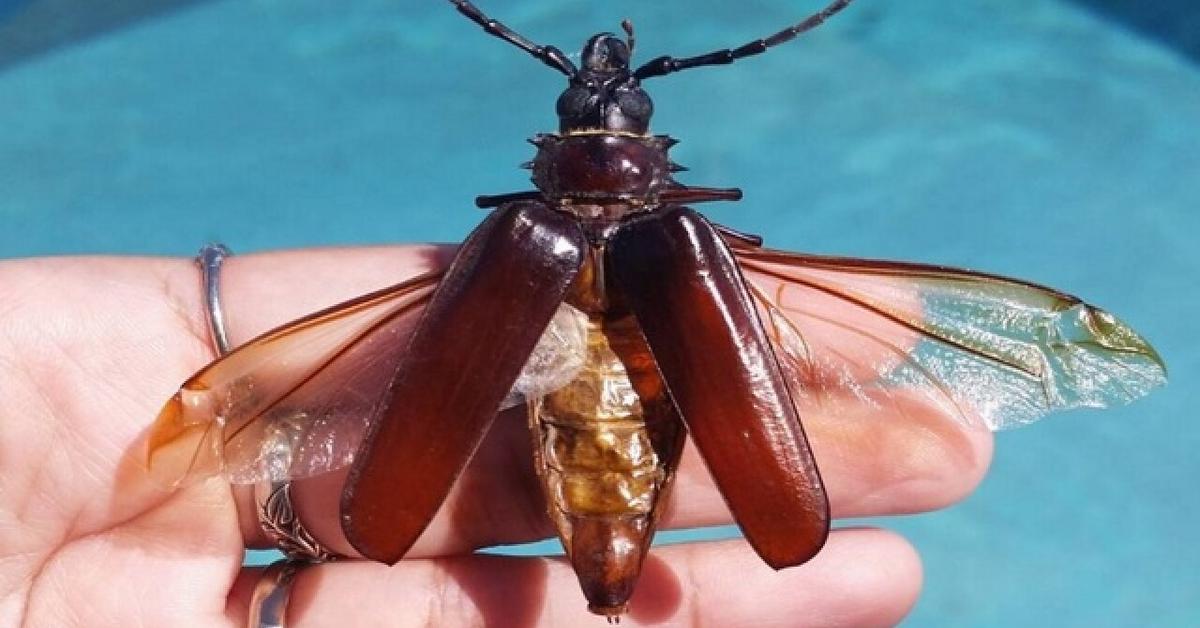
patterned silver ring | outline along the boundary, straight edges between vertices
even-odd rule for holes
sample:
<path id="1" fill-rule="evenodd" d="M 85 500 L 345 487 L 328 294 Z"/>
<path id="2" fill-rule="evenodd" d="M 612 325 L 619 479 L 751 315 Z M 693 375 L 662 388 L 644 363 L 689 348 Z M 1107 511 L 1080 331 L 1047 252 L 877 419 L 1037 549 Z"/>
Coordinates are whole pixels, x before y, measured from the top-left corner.
<path id="1" fill-rule="evenodd" d="M 294 511 L 290 493 L 290 482 L 263 482 L 256 485 L 254 491 L 257 518 L 264 533 L 289 560 L 307 562 L 328 562 L 340 556 L 320 545 L 299 520 Z M 224 313 L 221 303 L 220 286 L 220 269 L 225 258 L 231 256 L 232 252 L 222 244 L 214 243 L 203 246 L 195 259 L 201 271 L 205 304 L 205 313 L 213 343 L 221 356 L 228 353 L 230 349 Z"/>
<path id="2" fill-rule="evenodd" d="M 265 534 L 288 559 L 311 563 L 328 562 L 338 559 L 340 555 L 329 550 L 321 545 L 303 525 L 295 513 L 290 494 L 291 482 L 263 482 L 256 485 L 254 491 L 258 520 Z"/>

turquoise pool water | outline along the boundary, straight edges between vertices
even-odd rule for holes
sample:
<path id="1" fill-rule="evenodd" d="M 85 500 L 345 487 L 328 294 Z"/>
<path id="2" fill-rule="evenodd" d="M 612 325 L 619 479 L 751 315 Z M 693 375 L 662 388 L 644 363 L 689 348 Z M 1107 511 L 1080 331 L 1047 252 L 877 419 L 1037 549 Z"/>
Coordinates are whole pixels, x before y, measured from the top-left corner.
<path id="1" fill-rule="evenodd" d="M 990 270 L 1054 285 L 1114 311 L 1145 333 L 1167 359 L 1173 383 L 1145 401 L 1109 412 L 1072 412 L 999 437 L 992 472 L 975 496 L 945 512 L 871 522 L 903 531 L 924 554 L 927 589 L 908 626 L 1188 626 L 1200 624 L 1200 555 L 1193 530 L 1200 517 L 1200 434 L 1195 417 L 1200 359 L 1192 318 L 1199 307 L 1200 73 L 1193 29 L 1200 11 L 1180 3 L 1148 2 L 1136 13 L 1115 2 L 1051 0 L 858 0 L 857 6 L 805 40 L 729 68 L 693 72 L 655 83 L 656 129 L 684 140 L 673 152 L 694 184 L 742 186 L 746 200 L 707 208 L 709 215 L 789 249 L 936 262 Z M 221 239 L 239 251 L 340 244 L 460 239 L 480 218 L 471 197 L 525 188 L 528 135 L 551 128 L 560 77 L 470 28 L 442 2 L 354 1 L 112 3 L 107 13 L 65 0 L 0 1 L 0 133 L 0 256 L 95 253 L 190 255 L 204 240 Z M 763 35 L 814 4 L 790 1 L 678 2 L 491 2 L 484 5 L 530 36 L 573 51 L 587 35 L 633 17 L 643 58 L 667 52 L 693 53 Z"/>

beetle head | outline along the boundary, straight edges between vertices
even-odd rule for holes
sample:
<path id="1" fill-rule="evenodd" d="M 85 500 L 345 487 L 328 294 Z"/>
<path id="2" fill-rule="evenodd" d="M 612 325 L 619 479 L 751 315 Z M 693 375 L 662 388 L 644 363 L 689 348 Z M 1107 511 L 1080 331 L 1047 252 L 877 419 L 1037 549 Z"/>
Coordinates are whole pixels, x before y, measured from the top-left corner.
<path id="1" fill-rule="evenodd" d="M 585 131 L 619 131 L 640 134 L 646 134 L 654 107 L 652 102 L 630 70 L 632 47 L 631 27 L 626 28 L 631 37 L 626 41 L 611 33 L 603 33 L 591 36 L 582 49 L 582 68 L 570 77 L 568 87 L 560 96 L 557 103 L 557 111 L 560 121 L 560 131 L 566 133 Z"/>
<path id="2" fill-rule="evenodd" d="M 628 72 L 631 53 L 630 49 L 626 42 L 611 33 L 603 33 L 592 36 L 585 44 L 582 53 L 582 61 L 585 70 L 597 73 L 609 73 Z"/>

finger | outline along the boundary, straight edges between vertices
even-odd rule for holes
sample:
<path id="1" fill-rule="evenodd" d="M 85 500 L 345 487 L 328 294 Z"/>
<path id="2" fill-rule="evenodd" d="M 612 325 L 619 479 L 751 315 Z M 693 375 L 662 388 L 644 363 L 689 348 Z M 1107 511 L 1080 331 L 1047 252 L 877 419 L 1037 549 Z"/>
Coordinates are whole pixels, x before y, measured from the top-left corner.
<path id="1" fill-rule="evenodd" d="M 835 517 L 864 516 L 919 512 L 944 507 L 972 492 L 990 461 L 991 434 L 944 420 L 940 414 L 902 407 L 904 400 L 898 399 L 892 413 L 802 417 L 826 483 Z M 226 307 L 235 344 L 302 314 L 447 264 L 453 247 L 312 250 L 232 258 L 223 274 Z M 552 534 L 544 510 L 524 419 L 518 412 L 500 418 L 466 471 L 450 499 L 413 550 L 416 556 L 429 556 L 494 544 L 536 539 Z M 724 501 L 695 452 L 689 448 L 682 462 L 664 526 L 716 525 L 732 522 Z M 297 483 L 294 490 L 297 507 L 308 528 L 329 547 L 341 553 L 352 553 L 341 532 L 337 506 L 344 473 Z"/>
<path id="2" fill-rule="evenodd" d="M 727 541 L 656 548 L 649 557 L 623 625 L 728 626 L 895 626 L 913 605 L 921 587 L 921 566 L 915 551 L 902 538 L 883 530 L 857 529 L 833 532 L 825 549 L 806 565 L 777 572 L 764 565 L 743 541 Z M 602 619 L 589 613 L 573 572 L 562 559 L 475 556 L 405 561 L 393 567 L 361 562 L 329 563 L 301 570 L 294 581 L 287 613 L 289 627 L 339 625 L 370 626 L 574 626 L 605 625 Z M 231 596 L 229 615 L 235 621 L 246 614 L 249 592 L 260 571 L 247 568 Z"/>

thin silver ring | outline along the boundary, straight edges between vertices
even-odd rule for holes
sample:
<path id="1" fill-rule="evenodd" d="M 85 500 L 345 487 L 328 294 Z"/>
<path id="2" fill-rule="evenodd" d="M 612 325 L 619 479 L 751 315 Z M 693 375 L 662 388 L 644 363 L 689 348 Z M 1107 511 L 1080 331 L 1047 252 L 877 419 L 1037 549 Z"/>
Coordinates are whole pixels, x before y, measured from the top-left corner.
<path id="1" fill-rule="evenodd" d="M 219 355 L 227 354 L 230 350 L 226 325 L 219 289 L 220 268 L 225 258 L 232 255 L 232 251 L 220 243 L 208 243 L 201 248 L 196 259 L 201 271 L 204 296 L 206 305 L 205 312 L 211 339 Z"/>

